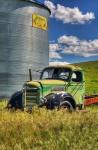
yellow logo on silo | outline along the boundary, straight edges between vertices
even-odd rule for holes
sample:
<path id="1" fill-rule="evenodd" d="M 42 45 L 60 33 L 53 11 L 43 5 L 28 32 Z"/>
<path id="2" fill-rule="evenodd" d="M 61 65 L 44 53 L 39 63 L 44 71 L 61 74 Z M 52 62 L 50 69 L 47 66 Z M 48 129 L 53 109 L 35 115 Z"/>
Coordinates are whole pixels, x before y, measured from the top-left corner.
<path id="1" fill-rule="evenodd" d="M 46 18 L 37 14 L 32 14 L 32 26 L 38 28 L 45 30 L 47 30 L 48 27 L 47 20 Z"/>

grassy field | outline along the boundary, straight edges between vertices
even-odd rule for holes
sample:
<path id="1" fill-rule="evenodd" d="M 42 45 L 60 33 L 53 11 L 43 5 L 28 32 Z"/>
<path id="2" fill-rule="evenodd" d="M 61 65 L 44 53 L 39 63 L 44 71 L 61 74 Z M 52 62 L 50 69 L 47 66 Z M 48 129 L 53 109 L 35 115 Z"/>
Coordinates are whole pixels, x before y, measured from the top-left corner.
<path id="1" fill-rule="evenodd" d="M 79 67 L 83 68 L 84 72 L 85 72 L 85 76 L 86 90 L 86 94 L 89 95 L 94 94 L 98 94 L 98 61 L 94 61 L 90 62 L 85 62 L 77 64 L 75 65 L 81 66 Z"/>
<path id="2" fill-rule="evenodd" d="M 70 113 L 62 111 L 58 111 L 54 110 L 55 111 L 49 111 L 45 109 L 41 109 L 35 108 L 34 109 L 31 115 L 25 112 L 18 112 L 20 111 L 14 112 L 10 112 L 4 109 L 5 102 L 4 102 L 0 104 L 0 150 L 93 150 L 91 149 L 96 150 L 98 149 L 98 112 L 97 107 L 95 108 L 88 108 L 89 111 L 85 113 L 80 113 L 76 112 Z"/>
<path id="3" fill-rule="evenodd" d="M 0 150 L 93 150 L 91 149 L 96 150 L 98 149 L 98 106 L 94 107 L 87 108 L 88 112 L 84 113 L 78 112 L 68 113 L 68 112 L 53 110 L 55 111 L 49 111 L 45 109 L 42 109 L 34 108 L 31 114 L 24 112 L 16 111 L 18 112 L 12 111 L 8 111 L 5 109 L 6 103 L 7 102 L 3 100 L 0 104 Z M 89 94 L 98 94 L 98 61 L 94 62 L 90 62 L 78 64 L 75 64 L 83 68 L 85 72 L 86 84 L 86 93 Z"/>

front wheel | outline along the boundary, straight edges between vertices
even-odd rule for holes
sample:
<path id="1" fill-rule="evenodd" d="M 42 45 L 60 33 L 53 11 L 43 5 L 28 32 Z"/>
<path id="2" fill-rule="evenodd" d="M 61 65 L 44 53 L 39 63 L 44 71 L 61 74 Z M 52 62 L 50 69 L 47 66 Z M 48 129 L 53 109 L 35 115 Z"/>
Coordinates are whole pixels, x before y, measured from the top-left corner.
<path id="1" fill-rule="evenodd" d="M 73 106 L 70 102 L 66 100 L 66 101 L 60 103 L 59 109 L 62 110 L 64 110 L 65 112 L 65 110 L 69 112 L 70 112 L 74 111 L 74 107 Z"/>
<path id="2" fill-rule="evenodd" d="M 23 109 L 22 100 L 22 93 L 23 95 L 22 91 L 18 91 L 14 93 L 11 97 L 7 105 L 7 108 L 10 109 L 21 109 L 22 110 Z"/>

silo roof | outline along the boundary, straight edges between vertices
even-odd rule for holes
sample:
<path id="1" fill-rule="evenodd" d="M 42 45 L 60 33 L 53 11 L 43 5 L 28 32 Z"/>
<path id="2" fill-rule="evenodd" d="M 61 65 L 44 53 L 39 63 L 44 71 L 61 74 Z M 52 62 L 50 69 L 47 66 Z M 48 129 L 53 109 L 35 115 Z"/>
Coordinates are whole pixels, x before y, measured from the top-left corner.
<path id="1" fill-rule="evenodd" d="M 45 5 L 42 3 L 35 0 L 23 0 L 31 3 L 33 3 L 44 8 L 48 10 L 51 15 L 51 12 L 49 8 Z"/>

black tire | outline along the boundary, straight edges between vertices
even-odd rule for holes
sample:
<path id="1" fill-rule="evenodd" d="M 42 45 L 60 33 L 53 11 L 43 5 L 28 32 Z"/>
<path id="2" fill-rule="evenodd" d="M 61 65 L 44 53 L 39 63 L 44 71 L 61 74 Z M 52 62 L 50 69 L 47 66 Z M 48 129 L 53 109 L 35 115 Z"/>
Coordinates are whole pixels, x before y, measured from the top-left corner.
<path id="1" fill-rule="evenodd" d="M 61 101 L 59 109 L 63 109 L 64 110 L 65 109 L 70 112 L 74 111 L 74 108 L 72 104 L 67 100 L 62 102 Z"/>
<path id="2" fill-rule="evenodd" d="M 22 109 L 21 110 L 23 109 L 22 100 L 22 91 L 18 91 L 14 93 L 11 97 L 7 105 L 7 108 L 10 109 L 16 109 L 14 110 L 18 109 Z"/>

